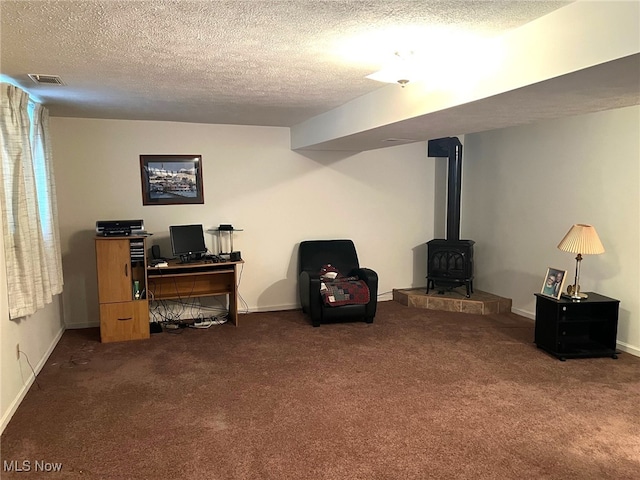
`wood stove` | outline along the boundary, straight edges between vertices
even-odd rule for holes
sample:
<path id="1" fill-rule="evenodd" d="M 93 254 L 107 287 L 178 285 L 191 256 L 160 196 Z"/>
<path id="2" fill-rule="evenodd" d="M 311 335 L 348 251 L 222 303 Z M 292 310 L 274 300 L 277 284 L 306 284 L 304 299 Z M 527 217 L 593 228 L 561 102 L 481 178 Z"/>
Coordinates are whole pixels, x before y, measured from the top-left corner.
<path id="1" fill-rule="evenodd" d="M 471 296 L 473 289 L 473 240 L 460 240 L 461 193 L 462 169 L 462 145 L 457 137 L 448 137 L 428 141 L 428 157 L 448 157 L 447 224 L 447 239 L 435 239 L 427 242 L 427 293 L 432 289 L 438 289 L 439 293 L 444 293 L 444 288 L 450 289 L 458 286 L 465 285 L 467 298 Z"/>
<path id="2" fill-rule="evenodd" d="M 471 240 L 466 240 L 452 241 L 441 239 L 435 239 L 427 243 L 428 249 L 428 271 L 427 294 L 431 288 L 442 287 L 446 287 L 450 288 L 465 285 L 466 287 L 466 297 L 469 298 L 473 290 L 473 246 L 475 242 Z M 438 293 L 445 293 L 442 288 Z"/>

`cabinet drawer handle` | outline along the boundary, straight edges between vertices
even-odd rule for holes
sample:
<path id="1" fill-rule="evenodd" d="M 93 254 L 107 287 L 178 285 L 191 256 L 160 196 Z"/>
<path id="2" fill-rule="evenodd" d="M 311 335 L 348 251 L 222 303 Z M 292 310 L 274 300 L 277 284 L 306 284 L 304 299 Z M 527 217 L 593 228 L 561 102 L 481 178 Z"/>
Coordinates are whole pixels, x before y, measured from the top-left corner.
<path id="1" fill-rule="evenodd" d="M 121 321 L 126 321 L 131 320 L 134 318 L 132 317 L 129 317 L 125 318 L 119 318 L 116 320 Z"/>
<path id="2" fill-rule="evenodd" d="M 128 277 L 128 264 L 125 264 L 124 267 L 124 273 L 125 277 Z"/>
<path id="3" fill-rule="evenodd" d="M 564 305 L 562 308 L 563 311 L 566 311 L 567 309 L 566 305 L 565 307 Z"/>

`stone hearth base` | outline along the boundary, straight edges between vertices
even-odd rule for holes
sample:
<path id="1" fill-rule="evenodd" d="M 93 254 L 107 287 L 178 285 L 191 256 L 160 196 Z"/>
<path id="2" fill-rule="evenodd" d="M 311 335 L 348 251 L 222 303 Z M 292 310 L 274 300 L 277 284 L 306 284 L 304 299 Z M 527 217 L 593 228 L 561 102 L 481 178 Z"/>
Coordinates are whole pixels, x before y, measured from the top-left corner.
<path id="1" fill-rule="evenodd" d="M 486 315 L 491 314 L 511 312 L 512 303 L 511 299 L 496 296 L 492 294 L 476 290 L 472 294 L 470 298 L 466 298 L 466 292 L 465 287 L 460 287 L 445 291 L 442 295 L 437 290 L 431 289 L 428 295 L 426 292 L 426 287 L 422 288 L 408 289 L 393 289 L 393 300 L 394 300 L 406 306 L 436 310 L 478 314 Z"/>

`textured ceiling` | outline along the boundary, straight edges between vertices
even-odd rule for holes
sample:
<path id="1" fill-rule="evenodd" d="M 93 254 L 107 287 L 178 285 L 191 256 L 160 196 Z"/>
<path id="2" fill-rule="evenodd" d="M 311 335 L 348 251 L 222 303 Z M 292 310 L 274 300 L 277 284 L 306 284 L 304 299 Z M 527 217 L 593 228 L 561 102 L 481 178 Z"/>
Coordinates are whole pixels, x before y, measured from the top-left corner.
<path id="1" fill-rule="evenodd" d="M 445 51 L 459 39 L 494 37 L 571 3 L 567 1 L 358 1 L 354 0 L 228 1 L 0 1 L 0 72 L 47 103 L 52 116 L 64 116 L 277 126 L 292 126 L 384 86 L 363 77 L 379 69 L 393 52 L 407 48 L 425 53 Z M 60 75 L 67 86 L 36 86 L 26 75 L 31 73 Z"/>

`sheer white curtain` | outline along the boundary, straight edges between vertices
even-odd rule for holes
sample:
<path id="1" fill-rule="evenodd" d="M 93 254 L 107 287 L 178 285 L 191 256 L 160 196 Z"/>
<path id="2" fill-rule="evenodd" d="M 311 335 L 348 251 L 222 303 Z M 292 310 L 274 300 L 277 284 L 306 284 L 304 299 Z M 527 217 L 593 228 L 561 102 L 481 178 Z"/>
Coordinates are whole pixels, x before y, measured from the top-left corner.
<path id="1" fill-rule="evenodd" d="M 11 84 L 2 83 L 0 93 L 1 102 L 0 119 L 0 144 L 2 159 L 0 172 L 1 208 L 4 236 L 4 249 L 7 273 L 10 318 L 29 316 L 52 301 L 53 296 L 62 292 L 63 281 L 54 178 L 52 170 L 50 143 L 48 137 L 48 112 L 42 105 L 35 105 L 33 125 L 29 118 L 29 95 Z"/>

